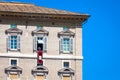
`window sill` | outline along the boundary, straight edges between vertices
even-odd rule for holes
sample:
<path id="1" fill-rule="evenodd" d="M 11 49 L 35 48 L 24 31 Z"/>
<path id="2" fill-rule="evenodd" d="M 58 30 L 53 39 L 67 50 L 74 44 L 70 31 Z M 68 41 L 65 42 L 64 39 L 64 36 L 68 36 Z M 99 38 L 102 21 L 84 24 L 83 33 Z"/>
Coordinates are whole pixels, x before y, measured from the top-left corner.
<path id="1" fill-rule="evenodd" d="M 73 54 L 73 52 L 68 52 L 70 51 L 66 52 L 59 52 L 62 54 Z"/>
<path id="2" fill-rule="evenodd" d="M 20 49 L 8 49 L 10 50 L 6 50 L 9 52 L 20 52 Z"/>

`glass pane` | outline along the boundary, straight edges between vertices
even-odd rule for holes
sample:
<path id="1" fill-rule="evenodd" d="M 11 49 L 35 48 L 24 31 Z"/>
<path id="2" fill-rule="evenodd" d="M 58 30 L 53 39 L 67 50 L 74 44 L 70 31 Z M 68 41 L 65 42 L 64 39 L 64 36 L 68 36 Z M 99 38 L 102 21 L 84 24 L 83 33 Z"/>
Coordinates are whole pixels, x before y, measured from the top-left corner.
<path id="1" fill-rule="evenodd" d="M 36 29 L 42 29 L 42 26 L 37 26 Z"/>
<path id="2" fill-rule="evenodd" d="M 65 31 L 69 29 L 69 28 L 65 26 L 66 27 L 63 27 L 64 32 Z"/>
<path id="3" fill-rule="evenodd" d="M 17 65 L 17 60 L 11 60 L 11 65 Z"/>
<path id="4" fill-rule="evenodd" d="M 43 38 L 41 37 L 36 38 L 39 40 L 43 40 Z"/>
<path id="5" fill-rule="evenodd" d="M 17 36 L 11 36 L 11 49 L 17 49 Z"/>
<path id="6" fill-rule="evenodd" d="M 16 24 L 11 24 L 10 27 L 12 28 L 16 28 Z"/>
<path id="7" fill-rule="evenodd" d="M 64 67 L 68 68 L 69 66 L 69 62 L 64 62 Z"/>
<path id="8" fill-rule="evenodd" d="M 14 49 L 17 49 L 17 46 L 14 46 Z"/>
<path id="9" fill-rule="evenodd" d="M 69 51 L 69 43 L 70 39 L 68 38 L 64 38 L 63 41 L 63 50 L 65 51 Z"/>

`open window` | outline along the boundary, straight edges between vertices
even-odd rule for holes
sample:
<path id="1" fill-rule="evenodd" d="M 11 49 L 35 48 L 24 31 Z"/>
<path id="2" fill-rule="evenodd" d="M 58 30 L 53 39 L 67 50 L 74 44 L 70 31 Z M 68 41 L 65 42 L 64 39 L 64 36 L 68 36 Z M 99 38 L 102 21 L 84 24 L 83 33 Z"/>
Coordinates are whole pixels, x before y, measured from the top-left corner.
<path id="1" fill-rule="evenodd" d="M 47 41 L 48 31 L 47 31 L 42 28 L 37 28 L 36 30 L 32 31 L 33 39 L 33 52 L 36 52 L 38 50 L 42 50 L 43 52 L 47 52 Z"/>

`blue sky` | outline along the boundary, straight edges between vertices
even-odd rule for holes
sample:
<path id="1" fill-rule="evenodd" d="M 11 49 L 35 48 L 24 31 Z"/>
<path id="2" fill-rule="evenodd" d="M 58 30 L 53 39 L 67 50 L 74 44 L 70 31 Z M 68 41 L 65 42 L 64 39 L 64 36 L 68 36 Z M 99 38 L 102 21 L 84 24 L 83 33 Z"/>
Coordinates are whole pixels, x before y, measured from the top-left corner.
<path id="1" fill-rule="evenodd" d="M 83 80 L 120 80 L 120 40 L 120 26 L 119 22 L 120 14 L 120 1 L 118 0 L 5 0 L 8 1 L 17 1 L 22 2 L 33 3 L 39 6 L 41 6 L 58 9 L 62 10 L 73 11 L 71 12 L 87 13 L 91 15 L 91 16 L 88 20 L 83 26 L 83 54 L 84 58 L 83 63 Z"/>

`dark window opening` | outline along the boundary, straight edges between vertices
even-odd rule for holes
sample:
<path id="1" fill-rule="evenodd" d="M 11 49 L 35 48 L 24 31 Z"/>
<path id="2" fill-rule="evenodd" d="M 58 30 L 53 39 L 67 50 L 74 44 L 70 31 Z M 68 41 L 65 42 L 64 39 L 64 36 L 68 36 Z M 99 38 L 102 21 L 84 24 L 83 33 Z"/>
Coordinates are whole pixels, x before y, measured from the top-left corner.
<path id="1" fill-rule="evenodd" d="M 37 43 L 37 50 L 43 50 L 43 44 L 41 43 Z"/>
<path id="2" fill-rule="evenodd" d="M 64 62 L 63 66 L 66 68 L 69 68 L 69 62 Z"/>
<path id="3" fill-rule="evenodd" d="M 37 64 L 37 66 L 43 66 L 43 60 L 41 64 Z"/>
<path id="4" fill-rule="evenodd" d="M 11 60 L 11 65 L 15 66 L 16 64 L 17 66 L 17 60 Z"/>

